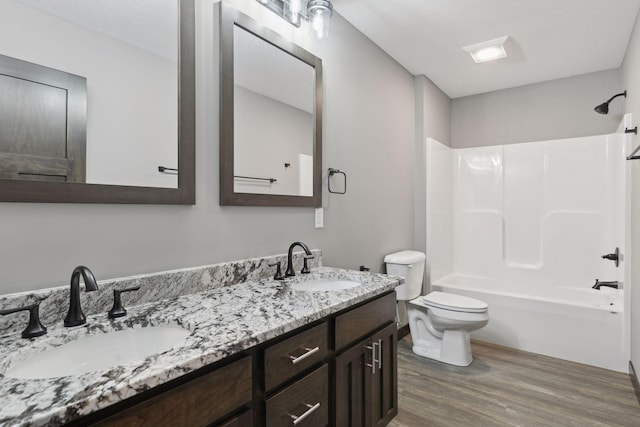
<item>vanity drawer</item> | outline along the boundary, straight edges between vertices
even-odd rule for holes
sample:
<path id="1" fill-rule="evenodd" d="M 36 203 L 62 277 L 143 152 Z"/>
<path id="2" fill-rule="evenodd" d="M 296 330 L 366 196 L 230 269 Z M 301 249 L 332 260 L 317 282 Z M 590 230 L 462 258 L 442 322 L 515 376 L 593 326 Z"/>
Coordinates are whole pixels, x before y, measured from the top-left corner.
<path id="1" fill-rule="evenodd" d="M 396 295 L 394 291 L 373 301 L 342 314 L 335 317 L 335 349 L 336 351 L 361 338 L 369 334 L 378 328 L 387 324 L 395 321 L 396 311 Z"/>
<path id="2" fill-rule="evenodd" d="M 165 426 L 206 426 L 248 403 L 252 400 L 251 357 L 247 357 L 197 378 L 116 414 L 93 425 L 96 426 L 152 426 L 156 427 Z"/>
<path id="3" fill-rule="evenodd" d="M 268 347 L 265 351 L 265 389 L 269 391 L 292 377 L 324 359 L 327 355 L 328 350 L 327 341 L 327 337 L 328 331 L 326 322 L 323 323 L 310 329 L 295 335 L 281 342 Z"/>
<path id="4" fill-rule="evenodd" d="M 329 416 L 328 409 L 328 368 L 326 364 L 305 377 L 266 400 L 266 427 L 290 426 L 294 425 L 302 427 L 315 427 L 328 425 Z"/>

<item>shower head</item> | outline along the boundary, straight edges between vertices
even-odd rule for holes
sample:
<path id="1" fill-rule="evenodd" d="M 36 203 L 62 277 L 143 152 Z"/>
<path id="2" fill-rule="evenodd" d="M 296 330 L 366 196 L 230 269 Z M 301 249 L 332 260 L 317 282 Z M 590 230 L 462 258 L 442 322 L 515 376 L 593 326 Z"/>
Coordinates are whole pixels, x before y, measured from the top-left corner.
<path id="1" fill-rule="evenodd" d="M 600 114 L 604 114 L 604 115 L 608 114 L 609 107 L 609 103 L 607 102 L 604 103 L 599 105 L 594 108 L 595 111 Z"/>
<path id="2" fill-rule="evenodd" d="M 626 98 L 627 93 L 626 90 L 622 93 L 616 94 L 607 101 L 599 105 L 594 108 L 595 111 L 600 114 L 608 114 L 609 108 L 609 104 L 612 100 L 616 98 L 616 97 L 623 96 Z"/>

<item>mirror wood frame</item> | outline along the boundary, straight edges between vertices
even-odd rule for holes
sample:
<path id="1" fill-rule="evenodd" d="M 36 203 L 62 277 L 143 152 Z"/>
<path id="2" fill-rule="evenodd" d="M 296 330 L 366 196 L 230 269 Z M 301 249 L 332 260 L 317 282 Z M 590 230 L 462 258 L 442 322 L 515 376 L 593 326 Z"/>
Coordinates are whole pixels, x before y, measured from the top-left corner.
<path id="1" fill-rule="evenodd" d="M 220 114 L 220 206 L 271 206 L 300 207 L 320 207 L 322 203 L 322 65 L 321 59 L 258 23 L 249 17 L 221 2 L 219 14 L 220 18 Z M 236 193 L 234 189 L 234 30 L 236 25 L 257 37 L 313 67 L 315 74 L 313 133 L 313 197 L 291 195 Z"/>
<path id="2" fill-rule="evenodd" d="M 170 204 L 191 205 L 195 204 L 195 0 L 178 0 L 179 32 L 178 107 L 177 115 L 178 125 L 178 188 L 165 188 L 96 184 L 25 181 L 0 179 L 0 202 L 87 203 L 130 204 Z"/>

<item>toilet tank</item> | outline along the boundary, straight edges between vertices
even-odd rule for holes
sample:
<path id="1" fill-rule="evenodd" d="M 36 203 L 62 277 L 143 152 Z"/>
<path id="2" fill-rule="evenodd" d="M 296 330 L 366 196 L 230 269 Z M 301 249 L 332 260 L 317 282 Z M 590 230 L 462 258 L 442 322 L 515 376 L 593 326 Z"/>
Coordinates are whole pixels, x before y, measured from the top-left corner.
<path id="1" fill-rule="evenodd" d="M 401 285 L 396 288 L 397 300 L 410 300 L 419 296 L 422 291 L 422 283 L 424 274 L 425 254 L 417 251 L 404 250 L 399 252 L 393 253 L 388 255 L 384 258 L 387 274 L 405 277 L 405 284 Z"/>

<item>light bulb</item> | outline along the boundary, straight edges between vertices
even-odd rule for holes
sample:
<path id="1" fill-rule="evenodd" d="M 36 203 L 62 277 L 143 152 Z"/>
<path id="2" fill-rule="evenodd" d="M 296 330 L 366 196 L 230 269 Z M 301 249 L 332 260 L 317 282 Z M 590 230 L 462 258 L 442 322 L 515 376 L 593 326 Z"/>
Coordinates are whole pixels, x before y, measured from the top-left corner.
<path id="1" fill-rule="evenodd" d="M 290 0 L 288 1 L 289 5 L 289 9 L 291 13 L 299 14 L 301 12 L 302 8 L 302 0 Z"/>
<path id="2" fill-rule="evenodd" d="M 300 13 L 302 9 L 302 0 L 285 0 L 284 5 L 284 14 L 286 19 L 294 25 L 299 26 L 300 24 Z"/>
<path id="3" fill-rule="evenodd" d="M 330 20 L 332 13 L 332 6 L 330 2 L 326 0 L 312 0 L 309 2 L 308 13 L 311 23 L 311 27 L 315 38 L 320 39 L 325 38 L 328 34 Z"/>
<path id="4" fill-rule="evenodd" d="M 328 10 L 317 10 L 313 15 L 311 19 L 311 25 L 314 32 L 315 38 L 320 39 L 324 38 L 328 35 L 329 23 L 330 15 Z"/>
<path id="5" fill-rule="evenodd" d="M 506 57 L 505 49 L 501 46 L 493 46 L 495 47 L 490 47 L 479 50 L 475 52 L 474 57 L 476 60 L 476 62 L 484 62 Z"/>

